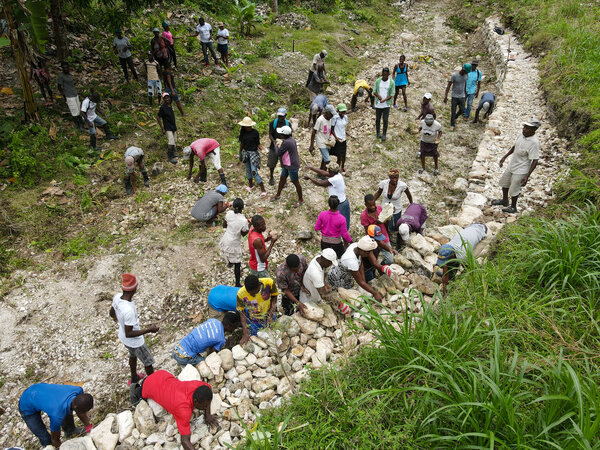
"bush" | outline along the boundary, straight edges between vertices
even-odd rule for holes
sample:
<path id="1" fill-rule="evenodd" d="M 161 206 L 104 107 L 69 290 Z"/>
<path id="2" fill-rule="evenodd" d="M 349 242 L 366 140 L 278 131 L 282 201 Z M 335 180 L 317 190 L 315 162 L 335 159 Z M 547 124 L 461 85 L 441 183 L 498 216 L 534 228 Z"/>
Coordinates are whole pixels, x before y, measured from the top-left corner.
<path id="1" fill-rule="evenodd" d="M 48 174 L 51 158 L 48 154 L 49 150 L 54 146 L 45 128 L 39 125 L 32 125 L 13 132 L 8 147 L 9 153 L 8 158 L 10 175 L 17 179 L 18 182 L 27 185 L 31 185 Z"/>

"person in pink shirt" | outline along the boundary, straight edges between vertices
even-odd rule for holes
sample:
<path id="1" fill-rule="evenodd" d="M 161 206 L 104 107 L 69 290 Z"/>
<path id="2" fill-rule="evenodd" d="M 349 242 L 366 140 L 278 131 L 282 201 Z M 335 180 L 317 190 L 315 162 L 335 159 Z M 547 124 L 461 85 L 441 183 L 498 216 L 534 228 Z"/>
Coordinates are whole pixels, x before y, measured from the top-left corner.
<path id="1" fill-rule="evenodd" d="M 170 27 L 167 22 L 163 21 L 162 24 L 163 30 L 162 35 L 166 40 L 168 44 L 167 48 L 171 56 L 174 67 L 177 68 L 177 60 L 174 45 L 174 39 L 175 39 L 173 35 L 170 31 Z"/>
<path id="2" fill-rule="evenodd" d="M 194 154 L 199 158 L 199 170 L 193 181 L 197 183 L 200 181 L 205 182 L 207 178 L 207 173 L 205 159 L 208 156 L 215 168 L 219 173 L 220 179 L 222 184 L 227 185 L 223 169 L 221 165 L 220 156 L 220 144 L 214 139 L 206 138 L 202 138 L 195 141 L 183 149 L 183 159 L 189 159 L 189 170 L 187 180 L 190 180 L 192 175 Z"/>
<path id="3" fill-rule="evenodd" d="M 351 243 L 352 239 L 348 232 L 347 228 L 346 219 L 338 212 L 339 200 L 337 196 L 333 195 L 329 197 L 328 202 L 330 209 L 320 213 L 314 227 L 316 231 L 321 231 L 321 249 L 331 248 L 335 251 L 338 258 L 341 258 L 346 248 L 347 244 Z"/>

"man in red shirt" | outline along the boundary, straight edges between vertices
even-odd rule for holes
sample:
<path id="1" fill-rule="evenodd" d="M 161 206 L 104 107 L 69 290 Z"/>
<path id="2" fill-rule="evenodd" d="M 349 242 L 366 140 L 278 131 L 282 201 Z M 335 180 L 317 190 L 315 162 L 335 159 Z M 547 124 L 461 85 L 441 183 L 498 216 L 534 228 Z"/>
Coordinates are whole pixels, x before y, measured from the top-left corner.
<path id="1" fill-rule="evenodd" d="M 259 215 L 254 215 L 251 220 L 252 226 L 248 235 L 248 238 L 250 257 L 249 263 L 250 273 L 260 278 L 271 278 L 270 274 L 268 271 L 268 261 L 272 248 L 278 237 L 277 235 L 270 232 L 265 240 L 263 233 L 266 229 L 266 224 L 263 217 Z M 265 243 L 270 240 L 270 244 L 267 250 Z"/>
<path id="2" fill-rule="evenodd" d="M 219 174 L 222 184 L 227 185 L 223 169 L 221 165 L 220 154 L 220 144 L 214 139 L 206 138 L 202 138 L 195 141 L 183 149 L 183 160 L 189 159 L 189 170 L 187 180 L 191 179 L 194 162 L 194 154 L 199 158 L 199 170 L 193 181 L 197 183 L 200 181 L 205 182 L 207 178 L 207 174 L 205 158 L 208 157 Z"/>
<path id="3" fill-rule="evenodd" d="M 194 409 L 204 410 L 206 424 L 210 426 L 217 426 L 218 422 L 215 416 L 210 413 L 210 406 L 213 396 L 210 384 L 200 381 L 181 381 L 167 371 L 159 370 L 148 376 L 134 387 L 137 399 L 152 399 L 174 417 L 181 437 L 181 444 L 185 450 L 194 450 L 191 440 L 191 431 L 190 422 Z"/>

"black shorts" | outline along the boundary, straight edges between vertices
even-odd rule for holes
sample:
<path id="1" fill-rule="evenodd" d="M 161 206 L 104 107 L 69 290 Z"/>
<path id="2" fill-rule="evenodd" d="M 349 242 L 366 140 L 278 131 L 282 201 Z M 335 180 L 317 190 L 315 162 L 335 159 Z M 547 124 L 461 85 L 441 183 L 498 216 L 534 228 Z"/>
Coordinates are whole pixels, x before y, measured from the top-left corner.
<path id="1" fill-rule="evenodd" d="M 336 144 L 330 149 L 329 154 L 338 158 L 342 158 L 346 157 L 347 145 L 346 141 L 340 142 L 336 141 Z"/>

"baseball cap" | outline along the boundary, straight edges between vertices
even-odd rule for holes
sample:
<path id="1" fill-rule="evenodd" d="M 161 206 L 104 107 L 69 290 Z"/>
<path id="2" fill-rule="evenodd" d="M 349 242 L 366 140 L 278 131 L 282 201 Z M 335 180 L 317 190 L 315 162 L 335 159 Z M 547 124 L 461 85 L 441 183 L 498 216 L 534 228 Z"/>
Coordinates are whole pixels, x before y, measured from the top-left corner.
<path id="1" fill-rule="evenodd" d="M 380 227 L 375 225 L 370 225 L 367 230 L 368 235 L 377 241 L 383 241 L 387 238 L 386 237 L 382 232 Z"/>
<path id="2" fill-rule="evenodd" d="M 170 97 L 170 94 L 168 92 L 164 92 L 162 95 L 162 98 L 169 97 Z"/>
<path id="3" fill-rule="evenodd" d="M 292 134 L 292 130 L 291 127 L 290 127 L 286 125 L 286 126 L 281 127 L 276 129 L 277 133 L 280 134 L 286 135 L 290 135 Z"/>
<path id="4" fill-rule="evenodd" d="M 408 225 L 404 223 L 398 227 L 398 231 L 403 241 L 408 241 L 409 239 L 410 233 L 410 229 Z"/>
<path id="5" fill-rule="evenodd" d="M 424 94 L 424 98 L 431 99 L 432 99 L 432 94 L 428 92 Z"/>
<path id="6" fill-rule="evenodd" d="M 468 73 L 472 71 L 472 65 L 469 63 L 464 63 L 462 67 L 463 70 Z"/>
<path id="7" fill-rule="evenodd" d="M 438 253 L 438 258 L 436 264 L 437 266 L 441 267 L 448 262 L 448 260 L 455 256 L 455 250 L 449 245 L 448 244 L 444 244 L 439 248 Z"/>
<path id="8" fill-rule="evenodd" d="M 221 184 L 220 185 L 219 184 L 215 190 L 224 194 L 226 194 L 228 191 L 227 185 Z"/>
<path id="9" fill-rule="evenodd" d="M 286 108 L 282 107 L 277 110 L 277 115 L 280 116 L 284 116 L 288 113 L 287 112 Z"/>
<path id="10" fill-rule="evenodd" d="M 486 102 L 483 103 L 482 108 L 483 111 L 486 112 L 490 109 L 490 103 L 486 101 Z"/>
<path id="11" fill-rule="evenodd" d="M 376 249 L 377 248 L 377 244 L 375 240 L 372 237 L 368 236 L 364 236 L 358 241 L 357 245 L 360 250 L 367 251 L 372 251 Z"/>
<path id="12" fill-rule="evenodd" d="M 183 150 L 183 159 L 185 160 L 189 159 L 192 152 L 192 150 L 190 146 L 186 146 Z"/>
<path id="13" fill-rule="evenodd" d="M 347 111 L 347 107 L 346 104 L 342 103 L 341 103 L 337 105 L 337 109 L 340 113 L 341 112 Z"/>
<path id="14" fill-rule="evenodd" d="M 327 105 L 324 110 L 325 112 L 329 112 L 330 114 L 335 115 L 336 112 L 334 107 L 332 106 L 334 105 Z"/>
<path id="15" fill-rule="evenodd" d="M 321 255 L 322 256 L 326 259 L 330 261 L 331 261 L 334 266 L 338 266 L 337 254 L 336 253 L 332 248 L 327 248 L 322 250 Z"/>
<path id="16" fill-rule="evenodd" d="M 135 159 L 131 156 L 127 156 L 125 159 L 126 166 L 129 170 L 130 169 L 134 168 Z"/>
<path id="17" fill-rule="evenodd" d="M 155 27 L 153 30 L 153 32 L 160 32 L 159 28 Z"/>
<path id="18" fill-rule="evenodd" d="M 329 55 L 328 54 L 327 50 L 324 49 L 320 52 L 325 56 Z"/>
<path id="19" fill-rule="evenodd" d="M 536 118 L 532 118 L 525 122 L 523 122 L 523 125 L 536 128 L 536 129 L 540 127 L 541 126 L 541 122 L 537 119 Z"/>

